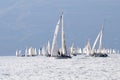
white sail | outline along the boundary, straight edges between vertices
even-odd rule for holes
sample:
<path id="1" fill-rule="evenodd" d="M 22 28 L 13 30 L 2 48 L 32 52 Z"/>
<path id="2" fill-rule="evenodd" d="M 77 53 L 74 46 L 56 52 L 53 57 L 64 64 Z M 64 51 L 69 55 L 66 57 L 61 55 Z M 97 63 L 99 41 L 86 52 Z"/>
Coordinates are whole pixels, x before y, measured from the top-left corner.
<path id="1" fill-rule="evenodd" d="M 42 50 L 42 54 L 43 56 L 47 56 L 47 54 L 46 47 L 43 47 Z"/>
<path id="2" fill-rule="evenodd" d="M 77 52 L 78 54 L 82 54 L 82 49 L 80 48 L 78 48 Z"/>
<path id="3" fill-rule="evenodd" d="M 22 51 L 20 50 L 18 50 L 18 53 L 20 57 Z"/>
<path id="4" fill-rule="evenodd" d="M 112 49 L 111 50 L 110 48 L 109 53 L 112 54 Z"/>
<path id="5" fill-rule="evenodd" d="M 72 46 L 70 48 L 70 54 L 73 54 L 74 52 L 74 43 L 72 43 Z"/>
<path id="6" fill-rule="evenodd" d="M 63 12 L 62 14 L 62 20 L 61 18 L 62 22 L 61 20 L 62 28 L 62 53 L 63 55 L 67 55 L 67 52 L 65 40 L 64 28 L 63 21 Z"/>
<path id="7" fill-rule="evenodd" d="M 91 53 L 92 55 L 95 51 L 95 47 L 99 39 L 99 47 L 97 52 L 100 53 L 101 53 L 102 49 L 102 36 L 103 26 L 97 37 L 94 43 L 92 48 Z"/>
<path id="8" fill-rule="evenodd" d="M 28 54 L 28 49 L 26 47 L 25 52 L 25 56 L 29 55 Z"/>
<path id="9" fill-rule="evenodd" d="M 116 52 L 116 50 L 114 48 L 112 52 L 114 55 Z"/>
<path id="10" fill-rule="evenodd" d="M 60 25 L 61 19 L 61 15 L 60 18 L 57 23 L 56 28 L 54 34 L 52 45 L 51 52 L 51 56 L 54 57 L 52 56 L 57 56 L 58 55 L 57 42 L 58 33 Z"/>
<path id="11" fill-rule="evenodd" d="M 97 43 L 100 36 L 100 33 L 99 33 L 93 45 L 91 54 L 93 54 L 95 51 L 95 47 Z"/>
<path id="12" fill-rule="evenodd" d="M 37 55 L 37 51 L 35 47 L 34 50 L 34 55 Z"/>
<path id="13" fill-rule="evenodd" d="M 19 57 L 20 55 L 18 50 L 16 50 L 16 56 Z"/>
<path id="14" fill-rule="evenodd" d="M 49 56 L 50 54 L 50 42 L 48 41 L 47 49 Z"/>
<path id="15" fill-rule="evenodd" d="M 103 33 L 102 32 L 103 28 L 100 33 L 100 39 L 99 44 L 98 53 L 101 53 L 102 51 L 102 37 Z"/>
<path id="16" fill-rule="evenodd" d="M 62 14 L 60 17 L 60 19 L 59 19 L 57 24 L 56 27 L 53 40 L 51 52 L 51 56 L 54 57 L 58 56 L 59 53 L 61 56 L 69 56 L 69 54 L 67 54 L 67 52 L 65 40 L 64 28 L 63 21 L 63 11 Z M 62 48 L 58 49 L 57 44 L 57 39 L 58 33 L 60 26 L 62 28 L 61 35 L 61 47 Z"/>
<path id="17" fill-rule="evenodd" d="M 38 49 L 38 55 L 42 55 L 41 51 L 42 50 Z"/>
<path id="18" fill-rule="evenodd" d="M 85 53 L 88 55 L 90 55 L 91 49 L 90 41 L 88 39 L 88 41 L 84 49 L 85 49 Z"/>
<path id="19" fill-rule="evenodd" d="M 32 48 L 31 46 L 28 50 L 28 55 L 31 56 L 32 56 Z"/>

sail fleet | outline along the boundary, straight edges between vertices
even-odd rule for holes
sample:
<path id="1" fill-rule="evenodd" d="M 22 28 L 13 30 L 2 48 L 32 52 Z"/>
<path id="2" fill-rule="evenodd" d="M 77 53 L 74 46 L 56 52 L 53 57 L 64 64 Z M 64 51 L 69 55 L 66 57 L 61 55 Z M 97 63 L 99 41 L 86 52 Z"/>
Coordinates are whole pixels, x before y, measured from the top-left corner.
<path id="1" fill-rule="evenodd" d="M 43 48 L 38 49 L 31 47 L 24 49 L 24 51 L 20 50 L 17 49 L 16 52 L 16 56 L 18 57 L 22 56 L 20 57 L 27 56 L 25 57 L 36 56 L 41 56 L 54 57 L 59 59 L 68 58 L 72 58 L 72 56 L 81 55 L 83 54 L 87 56 L 103 57 L 107 57 L 109 55 L 107 54 L 112 54 L 119 53 L 119 50 L 113 49 L 106 49 L 102 47 L 102 42 L 103 32 L 104 26 L 102 26 L 102 28 L 99 33 L 94 42 L 93 46 L 91 46 L 90 41 L 91 40 L 88 40 L 84 48 L 78 48 L 74 47 L 74 42 L 71 47 L 67 48 L 66 44 L 65 35 L 64 29 L 63 12 L 62 13 L 60 16 L 56 25 L 54 34 L 52 44 L 51 46 L 49 40 L 47 44 L 48 45 L 41 47 Z M 61 46 L 59 49 L 57 42 L 58 36 L 60 29 L 61 31 Z M 98 48 L 96 48 L 96 46 L 98 42 L 99 40 Z"/>

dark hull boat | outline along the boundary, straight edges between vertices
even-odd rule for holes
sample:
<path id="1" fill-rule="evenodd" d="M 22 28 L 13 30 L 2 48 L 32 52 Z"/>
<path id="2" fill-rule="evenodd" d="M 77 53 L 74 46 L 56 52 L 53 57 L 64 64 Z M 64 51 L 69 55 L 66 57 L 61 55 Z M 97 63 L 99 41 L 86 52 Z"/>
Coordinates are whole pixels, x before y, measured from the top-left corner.
<path id="1" fill-rule="evenodd" d="M 63 11 L 62 14 L 59 19 L 57 23 L 54 35 L 53 40 L 51 52 L 51 55 L 52 53 L 51 57 L 55 57 L 57 59 L 64 59 L 73 58 L 70 56 L 71 55 L 67 53 L 66 43 L 65 40 L 65 36 L 63 22 Z M 60 26 L 62 31 L 61 32 L 61 49 L 59 50 L 60 49 L 55 49 L 57 48 L 56 44 L 57 46 L 57 39 L 58 33 Z"/>
<path id="2" fill-rule="evenodd" d="M 103 30 L 103 25 L 102 28 L 97 37 L 92 48 L 92 50 L 93 54 L 90 56 L 99 57 L 108 57 L 108 54 L 107 54 L 103 52 L 102 51 L 102 42 Z M 94 50 L 96 45 L 98 41 L 99 39 L 99 47 L 96 53 Z"/>
<path id="3" fill-rule="evenodd" d="M 99 57 L 107 57 L 109 56 L 105 53 L 95 53 L 90 56 Z"/>
<path id="4" fill-rule="evenodd" d="M 77 54 L 72 54 L 73 56 L 77 56 Z"/>
<path id="5" fill-rule="evenodd" d="M 71 56 L 67 55 L 59 55 L 55 58 L 58 59 L 68 59 L 73 58 Z"/>

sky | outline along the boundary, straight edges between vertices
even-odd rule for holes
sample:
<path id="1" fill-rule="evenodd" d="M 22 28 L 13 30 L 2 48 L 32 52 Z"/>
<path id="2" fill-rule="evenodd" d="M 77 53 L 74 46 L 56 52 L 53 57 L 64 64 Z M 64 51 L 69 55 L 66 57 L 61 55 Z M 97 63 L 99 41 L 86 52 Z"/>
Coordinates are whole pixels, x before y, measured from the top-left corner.
<path id="1" fill-rule="evenodd" d="M 103 48 L 109 48 L 120 49 L 120 34 L 119 36 L 120 30 L 120 0 L 1 0 L 0 3 L 0 56 L 8 56 L 15 55 L 15 53 L 16 49 L 20 49 L 23 50 L 28 47 L 36 47 L 37 49 L 47 44 L 48 40 L 52 43 L 53 36 L 56 25 L 60 15 L 63 10 L 64 14 L 64 19 L 65 35 L 67 47 L 70 47 L 74 42 L 75 46 L 75 47 L 79 47 L 83 48 L 85 45 L 88 39 L 90 40 L 92 46 L 100 30 L 102 25 L 104 24 L 103 41 Z M 58 41 L 60 44 L 60 38 L 59 36 Z"/>

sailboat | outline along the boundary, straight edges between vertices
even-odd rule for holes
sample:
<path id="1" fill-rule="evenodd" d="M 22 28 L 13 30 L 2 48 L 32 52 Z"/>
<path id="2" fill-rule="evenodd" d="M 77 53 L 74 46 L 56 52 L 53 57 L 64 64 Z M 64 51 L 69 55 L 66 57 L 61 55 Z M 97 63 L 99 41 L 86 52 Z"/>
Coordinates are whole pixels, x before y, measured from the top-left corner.
<path id="1" fill-rule="evenodd" d="M 16 55 L 18 58 L 19 55 L 18 50 L 16 50 Z"/>
<path id="2" fill-rule="evenodd" d="M 90 56 L 91 54 L 91 56 L 100 57 L 105 57 L 109 56 L 105 53 L 102 53 L 102 42 L 103 30 L 103 26 L 97 37 L 94 43 L 92 48 Z M 98 41 L 99 39 L 99 47 L 97 51 L 96 53 L 95 51 L 95 47 Z"/>
<path id="3" fill-rule="evenodd" d="M 72 43 L 72 46 L 70 48 L 70 54 L 74 56 L 75 55 L 76 56 L 75 52 L 74 43 Z"/>
<path id="4" fill-rule="evenodd" d="M 68 51 L 67 50 L 65 40 L 64 26 L 63 23 L 63 11 L 62 14 L 59 19 L 57 23 L 54 35 L 53 40 L 51 52 L 51 57 L 55 57 L 60 59 L 67 58 L 71 58 L 70 54 L 66 52 Z M 61 33 L 61 37 L 62 41 L 61 39 L 61 46 L 62 44 L 61 49 L 58 49 L 57 44 L 57 39 L 60 26 L 62 29 Z"/>
<path id="5" fill-rule="evenodd" d="M 16 50 L 16 56 L 19 57 L 23 57 L 24 56 L 21 52 L 23 51 L 19 50 Z"/>
<path id="6" fill-rule="evenodd" d="M 28 53 L 28 49 L 26 47 L 25 52 L 25 56 L 29 56 Z"/>
<path id="7" fill-rule="evenodd" d="M 89 39 L 88 41 L 83 50 L 83 51 L 87 56 L 90 55 L 91 47 Z"/>
<path id="8" fill-rule="evenodd" d="M 47 52 L 47 56 L 50 57 L 50 42 L 48 40 L 48 43 L 46 47 Z"/>
<path id="9" fill-rule="evenodd" d="M 38 49 L 38 55 L 41 56 L 42 56 L 42 51 L 41 50 L 43 49 Z"/>
<path id="10" fill-rule="evenodd" d="M 43 45 L 42 49 L 41 53 L 42 51 L 42 56 L 48 56 L 47 50 L 45 45 L 44 47 Z"/>

